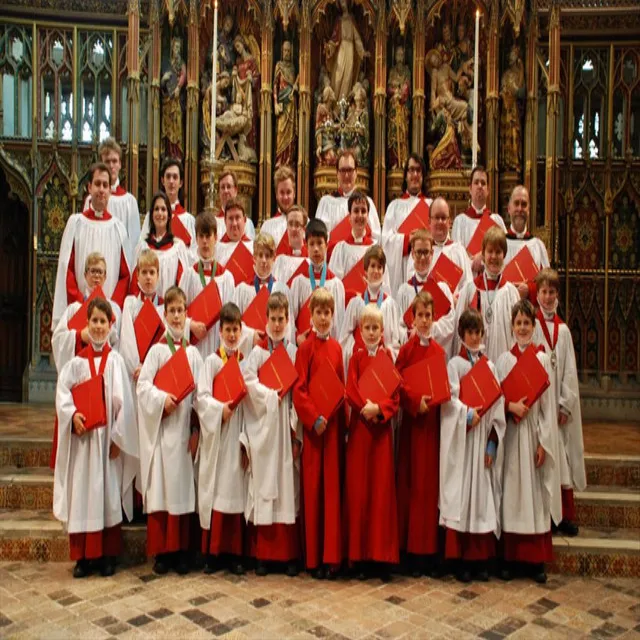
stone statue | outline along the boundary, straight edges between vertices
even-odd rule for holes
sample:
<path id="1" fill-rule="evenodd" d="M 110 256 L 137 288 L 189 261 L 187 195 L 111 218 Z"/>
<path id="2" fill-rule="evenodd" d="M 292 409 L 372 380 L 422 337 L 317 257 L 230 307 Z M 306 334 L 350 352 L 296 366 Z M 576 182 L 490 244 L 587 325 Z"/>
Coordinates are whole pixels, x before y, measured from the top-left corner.
<path id="1" fill-rule="evenodd" d="M 502 107 L 500 117 L 500 139 L 499 158 L 501 170 L 520 172 L 522 168 L 521 157 L 522 146 L 521 141 L 521 123 L 519 99 L 523 98 L 525 94 L 524 68 L 518 46 L 514 45 L 509 52 L 508 61 L 509 66 L 501 78 L 500 96 L 502 101 Z"/>
<path id="2" fill-rule="evenodd" d="M 292 46 L 290 41 L 284 41 L 282 47 L 282 60 L 277 63 L 275 68 L 273 88 L 274 110 L 276 118 L 276 168 L 282 165 L 296 166 L 298 134 L 298 116 L 296 98 L 298 91 L 298 80 L 292 60 Z"/>
<path id="3" fill-rule="evenodd" d="M 352 150 L 355 154 L 358 166 L 364 167 L 368 166 L 369 150 L 370 146 L 369 141 L 369 117 L 367 93 L 360 81 L 355 83 L 352 93 L 352 98 L 348 110 L 346 120 L 346 126 L 343 134 L 341 138 L 341 148 L 346 148 Z"/>
<path id="4" fill-rule="evenodd" d="M 322 90 L 316 110 L 315 127 L 316 155 L 319 165 L 335 165 L 337 156 L 335 138 L 337 107 L 335 95 L 329 82 L 327 82 Z"/>
<path id="5" fill-rule="evenodd" d="M 361 37 L 358 31 L 356 21 L 349 11 L 348 0 L 338 0 L 342 14 L 336 21 L 331 38 L 325 43 L 323 49 L 330 76 L 331 84 L 335 97 L 338 102 L 344 99 L 348 99 L 355 83 L 359 76 L 360 66 L 364 58 L 368 57 L 369 53 L 365 51 Z"/>
<path id="6" fill-rule="evenodd" d="M 162 116 L 161 123 L 164 152 L 167 157 L 172 157 L 182 160 L 184 156 L 183 118 L 186 105 L 185 95 L 186 75 L 186 66 L 182 54 L 182 40 L 176 36 L 171 39 L 171 48 L 169 65 L 161 76 L 160 86 L 162 94 Z"/>
<path id="7" fill-rule="evenodd" d="M 218 74 L 225 70 L 230 74 L 235 63 L 236 56 L 233 44 L 234 38 L 234 25 L 233 18 L 230 14 L 226 14 L 222 21 L 222 29 L 218 34 L 218 57 L 217 61 L 218 69 Z"/>
<path id="8" fill-rule="evenodd" d="M 258 120 L 260 73 L 256 58 L 247 46 L 247 42 L 242 35 L 237 35 L 234 40 L 234 48 L 236 55 L 236 60 L 232 72 L 232 101 L 234 105 L 240 104 L 238 98 L 240 94 L 243 108 L 251 119 L 251 127 L 247 137 L 247 143 L 252 149 L 257 150 L 258 130 Z M 254 49 L 258 47 L 253 38 Z"/>
<path id="9" fill-rule="evenodd" d="M 473 58 L 467 61 L 455 73 L 437 46 L 426 54 L 425 63 L 431 78 L 431 89 L 429 103 L 431 119 L 431 133 L 437 143 L 434 147 L 439 151 L 438 160 L 439 168 L 458 168 L 462 166 L 460 147 L 467 149 L 471 147 L 472 130 L 470 124 L 470 109 L 469 98 L 471 93 L 469 90 L 472 73 Z M 430 160 L 430 168 L 435 168 L 433 154 Z M 439 143 L 444 140 L 446 144 L 443 148 Z M 449 157 L 454 152 L 456 157 Z M 456 136 L 460 137 L 460 145 Z"/>
<path id="10" fill-rule="evenodd" d="M 203 148 L 207 149 L 207 157 L 209 157 L 211 136 L 211 86 L 210 75 L 206 71 L 203 77 L 203 83 L 206 82 L 205 88 L 202 96 L 202 115 L 201 140 Z M 229 109 L 229 102 L 228 97 L 231 84 L 231 78 L 227 71 L 219 71 L 217 76 L 216 93 L 216 117 L 218 118 Z M 228 150 L 223 148 L 220 154 L 215 154 L 229 159 L 231 155 Z M 217 124 L 215 129 L 219 130 Z"/>
<path id="11" fill-rule="evenodd" d="M 389 161 L 388 168 L 391 170 L 403 168 L 409 153 L 409 132 L 411 89 L 411 73 L 408 66 L 404 63 L 405 59 L 405 50 L 403 46 L 398 46 L 395 51 L 395 63 L 389 73 L 387 88 L 388 105 L 387 110 L 387 144 L 389 155 Z"/>

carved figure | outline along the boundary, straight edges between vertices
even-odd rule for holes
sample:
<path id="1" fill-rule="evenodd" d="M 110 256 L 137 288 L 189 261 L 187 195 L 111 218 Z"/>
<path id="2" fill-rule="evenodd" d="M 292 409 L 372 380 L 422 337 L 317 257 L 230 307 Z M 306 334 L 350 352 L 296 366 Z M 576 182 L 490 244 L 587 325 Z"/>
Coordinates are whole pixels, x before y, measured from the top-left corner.
<path id="1" fill-rule="evenodd" d="M 232 98 L 234 105 L 238 103 L 237 95 L 242 94 L 242 104 L 251 120 L 251 128 L 247 136 L 247 143 L 252 149 L 256 150 L 257 140 L 258 118 L 258 94 L 260 79 L 259 67 L 254 56 L 247 46 L 247 42 L 241 34 L 234 38 L 234 49 L 237 55 L 235 65 L 232 72 Z"/>
<path id="2" fill-rule="evenodd" d="M 364 87 L 358 81 L 354 86 L 346 120 L 346 127 L 341 138 L 341 148 L 346 148 L 351 149 L 355 153 L 358 166 L 367 166 L 369 153 L 369 118 L 367 93 Z"/>
<path id="3" fill-rule="evenodd" d="M 395 63 L 389 73 L 387 88 L 388 103 L 387 112 L 387 142 L 389 154 L 389 169 L 402 169 L 408 156 L 411 88 L 411 74 L 409 68 L 405 63 L 405 51 L 403 46 L 397 46 L 395 53 Z"/>
<path id="4" fill-rule="evenodd" d="M 162 95 L 162 118 L 161 122 L 164 151 L 167 156 L 182 160 L 184 156 L 183 118 L 185 107 L 186 66 L 182 54 L 182 40 L 175 36 L 171 41 L 171 50 L 169 66 L 162 75 L 160 84 Z"/>
<path id="5" fill-rule="evenodd" d="M 335 165 L 336 161 L 335 124 L 335 119 L 337 115 L 336 108 L 336 100 L 335 95 L 331 86 L 327 83 L 322 92 L 321 99 L 317 106 L 315 124 L 316 154 L 319 165 Z"/>
<path id="6" fill-rule="evenodd" d="M 522 168 L 521 155 L 522 148 L 521 141 L 521 123 L 519 99 L 523 99 L 525 92 L 524 69 L 518 46 L 514 45 L 509 53 L 508 60 L 509 66 L 502 76 L 500 94 L 502 101 L 502 108 L 500 116 L 500 147 L 499 156 L 501 169 L 520 172 Z"/>
<path id="7" fill-rule="evenodd" d="M 292 60 L 292 46 L 290 41 L 284 41 L 282 47 L 282 60 L 277 63 L 275 68 L 273 93 L 274 103 L 274 110 L 276 118 L 276 168 L 282 165 L 295 166 L 297 154 L 298 130 L 298 115 L 296 97 L 298 90 L 298 80 Z"/>

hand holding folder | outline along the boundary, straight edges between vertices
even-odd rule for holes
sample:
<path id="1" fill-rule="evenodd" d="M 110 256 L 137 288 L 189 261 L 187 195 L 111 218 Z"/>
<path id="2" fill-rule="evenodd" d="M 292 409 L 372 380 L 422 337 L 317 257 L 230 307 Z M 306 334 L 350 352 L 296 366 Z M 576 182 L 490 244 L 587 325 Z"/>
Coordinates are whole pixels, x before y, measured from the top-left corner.
<path id="1" fill-rule="evenodd" d="M 505 404 L 507 408 L 510 402 L 516 403 L 524 397 L 526 406 L 530 408 L 540 397 L 550 385 L 549 377 L 544 367 L 537 357 L 537 350 L 533 345 L 529 345 L 521 355 L 508 375 L 502 382 L 502 390 L 505 397 Z M 521 420 L 515 415 L 514 419 L 517 424 Z"/>
<path id="2" fill-rule="evenodd" d="M 195 390 L 195 383 L 185 348 L 179 348 L 157 372 L 153 383 L 157 388 L 171 395 L 175 396 L 175 404 L 180 404 L 189 394 Z"/>
<path id="3" fill-rule="evenodd" d="M 358 385 L 358 390 L 363 401 L 369 400 L 375 404 L 379 405 L 392 397 L 402 383 L 402 378 L 385 349 L 380 349 L 376 355 L 372 358 L 364 372 L 361 376 Z"/>
<path id="4" fill-rule="evenodd" d="M 460 384 L 459 400 L 468 407 L 476 409 L 480 417 L 485 415 L 502 394 L 502 390 L 498 381 L 491 371 L 486 356 L 481 356 L 478 361 L 465 376 L 461 377 Z"/>
<path id="5" fill-rule="evenodd" d="M 211 280 L 194 299 L 189 306 L 187 310 L 187 316 L 193 320 L 201 322 L 205 325 L 207 330 L 210 330 L 218 320 L 222 304 L 218 286 L 213 277 Z"/>
<path id="6" fill-rule="evenodd" d="M 281 343 L 273 352 L 265 363 L 260 368 L 258 372 L 258 378 L 260 383 L 274 390 L 278 391 L 280 399 L 284 397 L 292 388 L 298 378 L 298 373 L 283 343 Z"/>
<path id="7" fill-rule="evenodd" d="M 149 298 L 145 298 L 141 308 L 134 322 L 134 329 L 139 357 L 140 363 L 144 362 L 150 348 L 160 340 L 164 332 L 164 325 L 155 307 Z"/>
<path id="8" fill-rule="evenodd" d="M 101 287 L 97 285 L 78 310 L 67 323 L 68 329 L 80 332 L 88 325 L 88 315 L 87 317 L 89 303 L 95 298 L 100 297 L 108 301 Z"/>
<path id="9" fill-rule="evenodd" d="M 443 352 L 420 361 L 402 370 L 402 377 L 405 387 L 416 396 L 426 396 L 430 398 L 428 403 L 429 407 L 438 406 L 451 399 L 451 394 L 445 356 Z"/>
<path id="10" fill-rule="evenodd" d="M 240 367 L 239 363 L 236 357 L 230 357 L 224 365 L 218 372 L 213 381 L 213 386 L 212 393 L 213 397 L 222 403 L 229 403 L 234 410 L 247 394 L 247 388 Z"/>
<path id="11" fill-rule="evenodd" d="M 106 402 L 104 384 L 104 376 L 100 374 L 90 378 L 87 380 L 74 386 L 71 391 L 76 411 L 85 417 L 84 427 L 87 431 L 107 426 L 107 419 Z"/>

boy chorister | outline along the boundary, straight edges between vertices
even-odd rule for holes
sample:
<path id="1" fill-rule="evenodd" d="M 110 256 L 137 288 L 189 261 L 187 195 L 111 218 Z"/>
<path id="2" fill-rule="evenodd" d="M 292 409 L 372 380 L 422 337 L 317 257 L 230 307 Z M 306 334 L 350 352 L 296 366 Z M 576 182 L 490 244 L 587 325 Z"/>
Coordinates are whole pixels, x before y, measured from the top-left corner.
<path id="1" fill-rule="evenodd" d="M 332 416 L 322 415 L 321 409 L 315 405 L 309 390 L 310 382 L 326 360 L 330 363 L 342 382 L 345 378 L 340 344 L 330 335 L 336 302 L 327 288 L 319 287 L 312 293 L 310 303 L 312 330 L 307 339 L 303 341 L 297 352 L 296 365 L 299 377 L 293 392 L 294 407 L 304 430 L 304 443 L 301 460 L 301 476 L 303 509 L 305 565 L 315 578 L 333 578 L 342 561 L 341 485 L 341 464 L 346 423 L 345 406 L 339 406 Z"/>
<path id="2" fill-rule="evenodd" d="M 298 433 L 298 417 L 294 407 L 292 389 L 281 397 L 281 391 L 264 386 L 259 379 L 259 371 L 279 346 L 283 344 L 292 363 L 296 360 L 296 346 L 286 339 L 289 316 L 289 304 L 286 295 L 280 292 L 273 292 L 267 302 L 268 321 L 266 335 L 251 352 L 244 369 L 248 395 L 244 403 L 245 426 L 241 439 L 249 458 L 247 501 L 245 515 L 250 528 L 250 545 L 257 560 L 256 575 L 265 575 L 270 562 L 287 563 L 286 573 L 291 577 L 298 574 L 299 533 L 296 521 L 298 511 L 299 461 L 302 433 Z"/>
<path id="3" fill-rule="evenodd" d="M 63 367 L 59 374 L 56 393 L 57 420 L 60 428 L 54 478 L 53 513 L 69 533 L 71 559 L 77 561 L 73 574 L 75 578 L 85 577 L 91 570 L 90 560 L 100 559 L 100 571 L 103 576 L 113 575 L 117 556 L 122 548 L 121 526 L 123 509 L 130 520 L 133 514 L 132 489 L 137 466 L 138 440 L 131 392 L 123 359 L 108 346 L 108 337 L 113 316 L 109 303 L 101 298 L 95 298 L 88 304 L 89 345 Z M 74 387 L 100 374 L 104 376 L 104 394 L 107 423 L 89 430 L 86 415 L 78 411 L 72 394 Z"/>
<path id="4" fill-rule="evenodd" d="M 328 242 L 328 232 L 324 221 L 313 219 L 307 224 L 306 235 L 306 240 L 309 256 L 309 266 L 308 271 L 294 278 L 291 285 L 292 317 L 297 321 L 299 313 L 317 287 L 324 288 L 331 293 L 334 300 L 331 323 L 331 336 L 337 339 L 344 315 L 345 303 L 345 296 L 343 284 L 328 268 L 326 259 Z M 297 337 L 298 347 L 304 340 L 312 329 L 303 330 Z"/>
<path id="5" fill-rule="evenodd" d="M 349 364 L 347 383 L 347 396 L 351 409 L 346 456 L 345 506 L 346 554 L 350 565 L 357 565 L 361 579 L 367 578 L 370 570 L 376 571 L 384 582 L 389 580 L 391 566 L 399 562 L 398 518 L 396 494 L 392 419 L 399 410 L 399 391 L 395 391 L 393 395 L 378 404 L 361 396 L 357 383 L 380 349 L 386 348 L 381 343 L 383 331 L 383 313 L 376 304 L 367 304 L 360 315 L 359 322 L 364 346 L 355 350 Z"/>
<path id="6" fill-rule="evenodd" d="M 403 343 L 411 338 L 416 332 L 407 327 L 404 316 L 413 303 L 416 296 L 425 285 L 432 267 L 433 253 L 433 239 L 430 232 L 425 229 L 418 229 L 411 235 L 410 246 L 410 255 L 413 263 L 412 270 L 412 275 L 408 282 L 402 284 L 395 295 L 398 304 L 400 315 L 400 338 Z M 447 284 L 441 282 L 437 285 L 446 297 L 450 306 L 449 311 L 432 324 L 430 332 L 431 337 L 442 347 L 447 349 L 451 342 L 454 330 L 455 305 L 453 295 Z"/>
<path id="7" fill-rule="evenodd" d="M 504 455 L 502 519 L 504 566 L 500 576 L 506 580 L 511 579 L 516 561 L 525 564 L 536 582 L 546 583 L 545 563 L 552 560 L 553 554 L 551 532 L 552 521 L 558 524 L 561 519 L 561 499 L 557 488 L 560 482 L 557 454 L 557 411 L 554 388 L 550 386 L 530 408 L 522 400 L 506 402 L 507 424 L 504 440 Z M 511 313 L 513 334 L 516 341 L 512 348 L 501 355 L 496 364 L 498 378 L 502 382 L 513 368 L 524 351 L 533 341 L 535 314 L 533 307 L 528 300 L 521 300 L 514 305 Z M 552 373 L 549 356 L 539 352 L 536 356 L 550 377 Z M 515 424 L 514 415 L 521 420 Z"/>
<path id="8" fill-rule="evenodd" d="M 403 413 L 399 431 L 397 490 L 399 525 L 400 549 L 406 553 L 411 574 L 420 576 L 425 571 L 434 575 L 437 571 L 438 535 L 439 531 L 438 514 L 438 482 L 440 427 L 440 407 L 429 407 L 430 397 L 415 394 L 406 384 L 401 393 Z M 412 303 L 415 332 L 409 341 L 401 347 L 396 363 L 397 368 L 402 376 L 405 369 L 428 358 L 437 357 L 444 358 L 444 349 L 430 336 L 433 323 L 434 302 L 430 293 L 421 290 L 415 297 Z"/>
<path id="9" fill-rule="evenodd" d="M 464 405 L 460 398 L 460 381 L 482 357 L 484 328 L 481 315 L 475 309 L 468 309 L 461 315 L 458 331 L 461 342 L 460 352 L 447 364 L 452 399 L 441 407 L 440 448 L 440 523 L 446 528 L 445 547 L 445 559 L 456 561 L 456 575 L 461 582 L 470 582 L 472 575 L 483 581 L 489 580 L 487 562 L 495 556 L 496 538 L 500 536 L 502 465 L 503 459 L 503 440 L 506 428 L 503 395 L 482 416 L 478 413 L 483 408 Z M 495 366 L 489 361 L 488 366 L 495 376 Z"/>
<path id="10" fill-rule="evenodd" d="M 485 233 L 482 243 L 482 257 L 485 269 L 475 279 L 461 290 L 456 307 L 454 326 L 458 326 L 461 314 L 468 308 L 477 309 L 481 313 L 485 330 L 485 355 L 493 362 L 497 362 L 498 357 L 509 349 L 513 343 L 513 337 L 511 331 L 511 308 L 521 298 L 513 283 L 500 281 L 504 264 L 504 260 L 507 250 L 507 242 L 505 232 L 497 226 L 493 226 Z M 460 348 L 460 339 L 455 332 L 450 351 L 450 356 L 458 355 Z"/>
<path id="11" fill-rule="evenodd" d="M 352 353 L 358 348 L 363 346 L 360 328 L 360 317 L 365 307 L 370 303 L 374 303 L 384 316 L 383 334 L 382 339 L 386 347 L 390 350 L 395 361 L 400 345 L 400 310 L 396 302 L 384 289 L 384 275 L 386 268 L 386 256 L 380 245 L 374 245 L 368 248 L 364 256 L 364 263 L 367 286 L 362 296 L 357 296 L 351 299 L 345 311 L 345 315 L 339 335 L 346 370 Z"/>
<path id="12" fill-rule="evenodd" d="M 197 409 L 197 401 L 192 391 L 177 405 L 175 396 L 159 389 L 154 384 L 155 375 L 178 349 L 186 349 L 189 366 L 194 379 L 197 380 L 202 366 L 202 359 L 197 349 L 189 345 L 184 335 L 186 315 L 186 295 L 177 287 L 171 287 L 164 296 L 165 316 L 167 331 L 163 339 L 150 349 L 139 375 L 137 389 L 141 471 L 140 482 L 144 510 L 147 515 L 147 555 L 156 557 L 153 569 L 155 573 L 165 574 L 172 565 L 179 574 L 189 572 L 188 556 L 190 519 L 196 505 L 193 459 L 198 445 L 197 425 L 192 425 L 192 407 Z"/>
<path id="13" fill-rule="evenodd" d="M 557 314 L 558 299 L 560 288 L 560 280 L 556 271 L 546 267 L 540 271 L 536 277 L 537 295 L 539 308 L 536 315 L 537 320 L 534 332 L 534 342 L 542 346 L 549 357 L 551 366 L 551 383 L 554 388 L 557 405 L 558 439 L 562 505 L 562 520 L 557 528 L 566 535 L 573 536 L 578 535 L 573 494 L 574 488 L 583 492 L 587 485 L 584 458 L 584 449 L 579 391 L 575 354 L 570 330 Z"/>
<path id="14" fill-rule="evenodd" d="M 245 572 L 243 561 L 244 516 L 246 493 L 245 473 L 241 460 L 240 436 L 244 426 L 243 402 L 234 407 L 215 398 L 212 393 L 215 379 L 229 359 L 235 358 L 242 362 L 242 355 L 238 350 L 242 329 L 240 310 L 232 303 L 227 303 L 221 309 L 219 322 L 220 332 L 220 346 L 218 351 L 207 358 L 198 378 L 198 412 L 201 428 L 201 436 L 198 472 L 198 507 L 203 534 L 202 539 L 202 551 L 205 556 L 205 573 L 210 574 L 219 568 L 222 555 L 229 559 L 229 569 L 239 576 Z M 245 364 L 240 362 L 241 370 Z"/>
<path id="15" fill-rule="evenodd" d="M 197 215 L 195 229 L 197 252 L 197 258 L 182 275 L 179 285 L 186 295 L 189 306 L 194 300 L 213 279 L 217 287 L 220 299 L 223 304 L 231 300 L 234 292 L 234 278 L 215 258 L 215 250 L 217 235 L 217 223 L 213 214 L 207 212 Z M 218 322 L 207 331 L 206 327 L 203 322 L 199 322 L 191 319 L 189 331 L 198 338 L 197 348 L 204 359 L 218 348 L 219 344 Z"/>

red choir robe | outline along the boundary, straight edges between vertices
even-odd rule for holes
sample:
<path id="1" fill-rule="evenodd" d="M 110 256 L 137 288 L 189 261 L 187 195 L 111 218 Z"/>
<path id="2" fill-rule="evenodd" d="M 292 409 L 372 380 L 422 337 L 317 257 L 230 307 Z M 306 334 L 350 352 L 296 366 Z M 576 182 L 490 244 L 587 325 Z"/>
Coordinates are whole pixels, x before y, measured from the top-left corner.
<path id="1" fill-rule="evenodd" d="M 299 377 L 293 391 L 294 406 L 304 429 L 304 440 L 301 459 L 301 475 L 304 531 L 305 563 L 309 571 L 324 565 L 336 566 L 342 563 L 341 473 L 346 416 L 344 405 L 340 406 L 329 421 L 323 434 L 318 435 L 313 426 L 321 414 L 309 394 L 309 381 L 327 358 L 341 380 L 345 380 L 340 344 L 334 338 L 322 339 L 312 330 L 307 338 L 297 351 L 296 362 Z"/>
<path id="2" fill-rule="evenodd" d="M 351 408 L 346 458 L 346 474 L 344 507 L 346 555 L 350 562 L 371 561 L 395 564 L 399 562 L 399 547 L 392 419 L 398 411 L 400 398 L 398 391 L 390 398 L 379 405 L 384 421 L 380 423 L 370 423 L 361 418 L 360 413 L 366 402 L 359 392 L 358 381 L 373 359 L 367 349 L 359 349 L 352 355 L 349 365 L 347 384 L 347 395 Z"/>
<path id="3" fill-rule="evenodd" d="M 432 555 L 438 552 L 439 513 L 438 509 L 439 487 L 440 407 L 431 407 L 426 414 L 418 414 L 421 398 L 408 388 L 403 386 L 401 394 L 404 413 L 399 431 L 397 490 L 398 496 L 398 514 L 400 550 L 416 555 Z M 427 345 L 422 344 L 419 335 L 414 335 L 399 351 L 396 366 L 401 375 L 404 369 L 423 360 L 444 352 L 441 346 L 432 338 Z"/>

